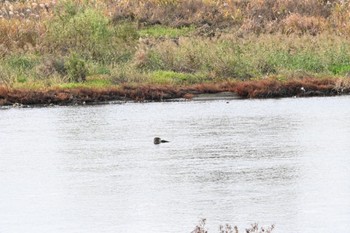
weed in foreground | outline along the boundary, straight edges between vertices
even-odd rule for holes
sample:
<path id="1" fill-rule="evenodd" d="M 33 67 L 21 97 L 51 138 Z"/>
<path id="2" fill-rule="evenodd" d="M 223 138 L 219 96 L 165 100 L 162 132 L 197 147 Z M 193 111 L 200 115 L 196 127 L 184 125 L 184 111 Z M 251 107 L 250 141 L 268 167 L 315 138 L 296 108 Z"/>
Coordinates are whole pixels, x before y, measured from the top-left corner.
<path id="1" fill-rule="evenodd" d="M 245 229 L 245 233 L 270 233 L 274 230 L 275 226 L 273 225 L 272 225 L 269 227 L 258 227 L 260 226 L 256 223 L 254 224 L 252 224 L 249 228 Z M 232 227 L 230 224 L 226 224 L 225 226 L 221 225 L 219 228 L 219 233 L 239 233 L 239 230 L 237 226 Z M 208 231 L 206 228 L 206 219 L 202 219 L 199 223 L 191 233 L 208 233 Z"/>

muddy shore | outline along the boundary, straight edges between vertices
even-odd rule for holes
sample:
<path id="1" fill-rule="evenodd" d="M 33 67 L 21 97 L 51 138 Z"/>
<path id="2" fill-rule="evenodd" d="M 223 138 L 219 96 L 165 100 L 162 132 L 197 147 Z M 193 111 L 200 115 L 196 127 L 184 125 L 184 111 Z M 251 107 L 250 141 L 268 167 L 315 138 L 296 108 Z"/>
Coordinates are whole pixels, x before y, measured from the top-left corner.
<path id="1" fill-rule="evenodd" d="M 38 105 L 42 106 L 57 105 L 77 105 L 106 103 L 113 101 L 134 101 L 138 102 L 153 101 L 164 101 L 182 98 L 182 99 L 195 100 L 227 99 L 248 98 L 272 98 L 295 97 L 328 96 L 343 95 L 350 94 L 350 89 L 345 80 L 332 78 L 326 79 L 306 78 L 297 80 L 279 81 L 270 79 L 255 81 L 225 82 L 217 83 L 206 83 L 187 86 L 155 85 L 141 85 L 137 86 L 125 85 L 117 87 L 105 88 L 78 88 L 68 89 L 54 88 L 42 90 L 13 89 L 4 87 L 0 87 L 0 106 L 27 106 Z"/>

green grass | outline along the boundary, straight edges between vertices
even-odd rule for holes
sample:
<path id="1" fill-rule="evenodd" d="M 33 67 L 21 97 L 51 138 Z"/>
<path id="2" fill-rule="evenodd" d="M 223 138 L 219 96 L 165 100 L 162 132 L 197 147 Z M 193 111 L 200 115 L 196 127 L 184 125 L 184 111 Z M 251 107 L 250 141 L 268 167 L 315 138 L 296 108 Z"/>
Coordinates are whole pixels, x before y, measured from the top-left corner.
<path id="1" fill-rule="evenodd" d="M 67 89 L 80 88 L 104 88 L 113 86 L 111 80 L 100 78 L 92 78 L 90 77 L 86 82 L 82 83 L 73 82 L 61 84 L 59 85 L 57 85 L 61 88 Z"/>
<path id="2" fill-rule="evenodd" d="M 204 75 L 200 74 L 195 74 L 183 73 L 171 71 L 167 71 L 159 70 L 160 71 L 156 71 L 149 73 L 150 80 L 148 80 L 152 83 L 161 84 L 190 84 L 202 82 L 206 79 Z"/>
<path id="3" fill-rule="evenodd" d="M 38 62 L 37 61 L 37 57 L 34 56 L 30 54 L 27 55 L 15 54 L 6 58 L 5 61 L 10 68 L 14 70 L 19 70 L 24 71 L 32 69 Z"/>
<path id="4" fill-rule="evenodd" d="M 112 85 L 112 83 L 110 79 L 96 78 L 89 78 L 84 84 L 89 86 L 98 87 L 107 87 Z"/>
<path id="5" fill-rule="evenodd" d="M 330 65 L 328 69 L 335 75 L 345 75 L 349 73 L 350 71 L 350 64 L 338 64 L 334 65 Z"/>

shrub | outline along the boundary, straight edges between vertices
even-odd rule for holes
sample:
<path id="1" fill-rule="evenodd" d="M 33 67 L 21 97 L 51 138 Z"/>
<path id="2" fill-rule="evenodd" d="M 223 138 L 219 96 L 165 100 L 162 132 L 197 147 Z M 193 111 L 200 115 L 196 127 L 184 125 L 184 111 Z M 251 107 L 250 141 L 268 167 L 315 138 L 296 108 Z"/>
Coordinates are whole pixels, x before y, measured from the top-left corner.
<path id="1" fill-rule="evenodd" d="M 88 70 L 84 61 L 84 60 L 81 59 L 77 57 L 78 56 L 73 54 L 66 63 L 65 66 L 66 67 L 69 80 L 69 81 L 74 82 L 84 82 L 86 79 L 86 75 L 87 77 Z"/>
<path id="2" fill-rule="evenodd" d="M 85 53 L 91 51 L 89 55 L 93 55 L 93 53 L 99 51 L 99 44 L 106 44 L 106 40 L 110 39 L 110 32 L 107 27 L 108 21 L 105 17 L 95 10 L 91 9 L 85 9 L 75 5 L 71 2 L 64 2 L 65 6 L 64 11 L 59 13 L 48 25 L 48 31 L 46 37 L 47 43 L 54 48 L 64 50 L 76 50 Z"/>
<path id="3" fill-rule="evenodd" d="M 64 63 L 64 59 L 59 57 L 53 57 L 49 56 L 51 57 L 44 57 L 43 56 L 42 61 L 36 68 L 36 72 L 39 77 L 48 77 L 57 74 L 61 76 L 63 76 L 67 75 L 67 70 Z"/>
<path id="4" fill-rule="evenodd" d="M 109 23 L 109 19 L 97 8 L 91 7 L 88 5 L 81 6 L 73 1 L 65 1 L 58 6 L 56 10 L 56 15 L 47 24 L 48 30 L 44 40 L 50 52 L 61 51 L 62 55 L 72 52 L 79 53 L 83 58 L 105 63 L 109 63 L 117 61 L 130 52 L 133 46 L 132 42 L 138 37 L 135 26 L 132 24 L 123 24 L 114 26 Z"/>

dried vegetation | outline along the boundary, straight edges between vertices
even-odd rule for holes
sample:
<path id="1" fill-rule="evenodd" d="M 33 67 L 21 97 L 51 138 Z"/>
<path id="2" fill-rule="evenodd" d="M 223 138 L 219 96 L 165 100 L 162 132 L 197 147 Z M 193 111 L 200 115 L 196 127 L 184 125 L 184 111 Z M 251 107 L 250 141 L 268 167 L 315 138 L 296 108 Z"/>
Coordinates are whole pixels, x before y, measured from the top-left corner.
<path id="1" fill-rule="evenodd" d="M 272 225 L 269 227 L 259 227 L 259 226 L 256 222 L 254 225 L 253 223 L 250 227 L 246 228 L 244 232 L 247 233 L 271 233 L 274 229 L 275 227 L 276 226 Z M 240 232 L 237 226 L 233 226 L 233 227 L 229 224 L 225 224 L 227 225 L 221 225 L 219 228 L 219 233 L 238 233 Z M 202 219 L 199 223 L 191 233 L 208 233 L 208 231 L 206 228 L 206 219 Z"/>
<path id="2" fill-rule="evenodd" d="M 176 91 L 184 86 L 209 85 L 215 93 L 217 83 L 227 84 L 242 80 L 235 90 L 230 86 L 222 89 L 229 89 L 246 98 L 313 95 L 317 92 L 301 93 L 297 91 L 300 86 L 319 85 L 323 95 L 343 94 L 347 92 L 349 85 L 348 77 L 350 73 L 350 2 L 341 0 L 305 0 L 301 1 L 285 0 L 215 0 L 97 0 L 93 1 L 69 0 L 58 1 L 36 0 L 24 1 L 0 1 L 0 85 L 7 90 L 47 90 L 80 88 L 93 90 L 111 88 L 119 89 L 128 86 L 139 86 L 140 92 L 148 92 L 147 86 L 158 86 L 171 87 Z M 152 99 L 148 93 L 134 99 Z M 323 80 L 328 77 L 330 84 L 324 88 Z M 185 93 L 188 97 L 194 93 Z"/>

